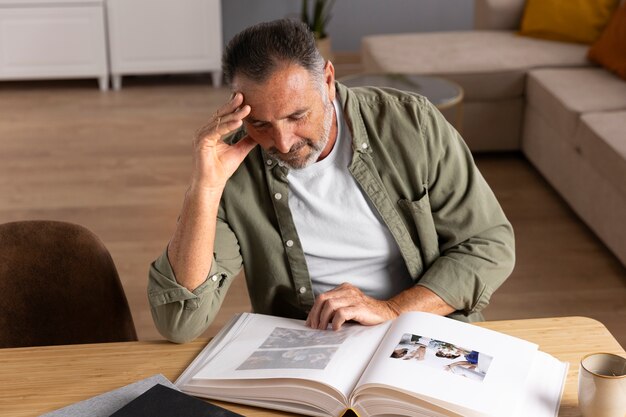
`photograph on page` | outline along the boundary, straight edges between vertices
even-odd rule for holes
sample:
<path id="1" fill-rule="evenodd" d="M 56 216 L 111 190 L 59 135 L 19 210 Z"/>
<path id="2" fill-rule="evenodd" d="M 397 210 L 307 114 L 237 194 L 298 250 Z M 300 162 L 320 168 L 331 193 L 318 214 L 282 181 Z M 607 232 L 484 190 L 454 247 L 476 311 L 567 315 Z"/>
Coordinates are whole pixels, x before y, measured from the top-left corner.
<path id="1" fill-rule="evenodd" d="M 423 336 L 408 333 L 404 333 L 401 338 L 391 353 L 389 357 L 400 360 L 416 362 L 424 366 L 426 366 L 473 380 L 483 382 L 493 358 L 492 356 L 447 342 Z"/>
<path id="2" fill-rule="evenodd" d="M 537 350 L 537 345 L 489 330 L 425 313 L 413 312 L 404 314 L 395 320 L 358 384 L 356 390 L 361 394 L 367 389 L 378 387 L 388 387 L 408 393 L 448 408 L 452 406 L 462 414 L 470 410 L 487 415 L 504 415 L 501 411 L 507 407 L 516 407 L 520 400 L 514 393 L 524 391 L 527 378 Z"/>
<path id="3" fill-rule="evenodd" d="M 248 315 L 248 318 L 235 335 L 227 340 L 212 358 L 210 365 L 202 367 L 194 376 L 194 380 L 231 380 L 291 378 L 303 379 L 320 382 L 332 386 L 347 396 L 367 365 L 389 326 L 388 323 L 381 326 L 370 326 L 346 325 L 339 331 L 319 330 L 308 328 L 302 321 L 259 315 Z"/>
<path id="4" fill-rule="evenodd" d="M 349 331 L 335 332 L 287 328 L 283 327 L 276 327 L 268 337 L 236 370 L 265 369 L 325 369 L 334 355 L 349 335 Z"/>

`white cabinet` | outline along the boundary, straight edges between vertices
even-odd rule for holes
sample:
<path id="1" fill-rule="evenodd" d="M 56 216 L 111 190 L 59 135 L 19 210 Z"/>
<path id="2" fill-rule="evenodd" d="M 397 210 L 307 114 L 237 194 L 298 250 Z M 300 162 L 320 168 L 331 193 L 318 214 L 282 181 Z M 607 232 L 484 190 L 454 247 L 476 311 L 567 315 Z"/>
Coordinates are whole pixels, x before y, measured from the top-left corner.
<path id="1" fill-rule="evenodd" d="M 107 90 L 109 73 L 113 78 L 113 88 L 120 89 L 123 75 L 194 72 L 211 72 L 214 86 L 221 85 L 222 26 L 220 0 L 0 0 L 0 80 L 52 79 L 59 78 L 98 78 L 102 90 Z"/>
<path id="2" fill-rule="evenodd" d="M 0 0 L 0 80 L 48 79 L 63 78 L 98 78 L 102 91 L 108 88 L 108 75 L 103 0 Z"/>
<path id="3" fill-rule="evenodd" d="M 222 37 L 220 0 L 106 0 L 107 12 L 110 68 L 114 89 L 120 89 L 123 75 L 194 72 L 211 72 L 213 79 L 213 86 L 221 85 L 221 67 Z"/>

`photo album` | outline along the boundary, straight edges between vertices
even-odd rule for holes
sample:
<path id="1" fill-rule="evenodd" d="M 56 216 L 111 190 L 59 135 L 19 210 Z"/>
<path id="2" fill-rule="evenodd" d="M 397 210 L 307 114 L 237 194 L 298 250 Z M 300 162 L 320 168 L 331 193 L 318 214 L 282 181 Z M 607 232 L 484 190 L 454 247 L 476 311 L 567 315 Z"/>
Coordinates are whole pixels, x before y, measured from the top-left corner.
<path id="1" fill-rule="evenodd" d="M 568 365 L 539 350 L 537 345 L 511 336 L 429 313 L 411 312 L 378 326 L 344 325 L 339 331 L 310 329 L 303 321 L 250 313 L 237 314 L 209 343 L 176 381 L 176 386 L 184 392 L 199 397 L 286 411 L 305 415 L 333 417 L 341 416 L 351 408 L 359 417 L 378 416 L 461 416 L 490 417 L 514 416 L 557 417 Z"/>

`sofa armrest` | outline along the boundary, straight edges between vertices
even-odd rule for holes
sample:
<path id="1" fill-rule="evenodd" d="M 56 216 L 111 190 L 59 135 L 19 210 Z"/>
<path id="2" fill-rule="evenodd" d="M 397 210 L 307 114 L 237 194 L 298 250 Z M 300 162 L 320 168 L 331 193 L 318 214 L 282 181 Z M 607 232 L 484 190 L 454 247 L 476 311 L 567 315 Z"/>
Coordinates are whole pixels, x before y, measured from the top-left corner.
<path id="1" fill-rule="evenodd" d="M 474 19 L 474 28 L 478 30 L 515 30 L 519 29 L 526 0 L 475 0 Z"/>

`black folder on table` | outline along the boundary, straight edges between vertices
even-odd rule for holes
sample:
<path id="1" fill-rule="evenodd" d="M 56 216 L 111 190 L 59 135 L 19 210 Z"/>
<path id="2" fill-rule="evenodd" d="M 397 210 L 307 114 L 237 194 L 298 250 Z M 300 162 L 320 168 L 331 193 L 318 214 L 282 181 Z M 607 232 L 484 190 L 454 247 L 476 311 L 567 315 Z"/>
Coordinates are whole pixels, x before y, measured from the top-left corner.
<path id="1" fill-rule="evenodd" d="M 241 415 L 204 401 L 158 383 L 110 416 L 113 417 L 174 417 L 178 416 L 193 417 L 242 417 Z"/>

